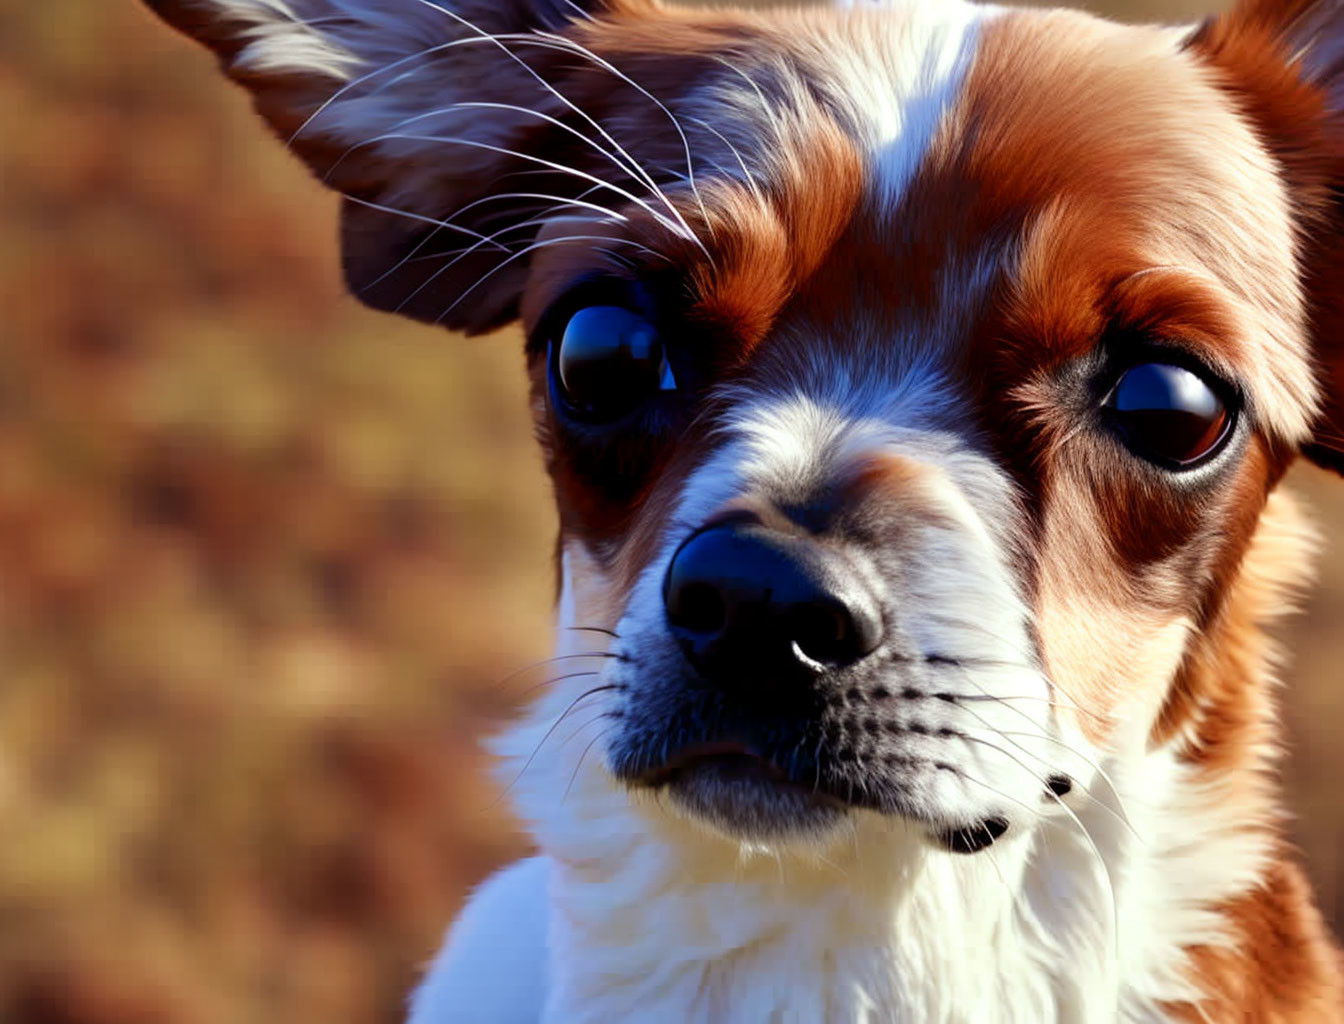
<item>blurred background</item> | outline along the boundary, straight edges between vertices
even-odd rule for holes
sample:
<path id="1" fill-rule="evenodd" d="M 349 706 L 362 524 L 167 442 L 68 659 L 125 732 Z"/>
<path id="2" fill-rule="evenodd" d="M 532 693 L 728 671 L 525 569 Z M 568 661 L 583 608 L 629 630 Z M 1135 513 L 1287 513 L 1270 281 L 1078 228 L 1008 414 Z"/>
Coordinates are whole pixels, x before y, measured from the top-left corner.
<path id="1" fill-rule="evenodd" d="M 366 311 L 340 291 L 335 243 L 335 204 L 275 142 L 203 51 L 160 26 L 133 0 L 0 0 L 0 623 L 0 1021 L 4 1024 L 389 1024 L 471 884 L 524 847 L 484 774 L 477 738 L 518 706 L 541 673 L 510 674 L 548 652 L 552 512 L 525 413 L 520 339 L 511 334 L 467 341 Z M 1296 478 L 1330 537 L 1323 583 L 1287 633 L 1296 664 L 1284 698 L 1292 739 L 1287 781 L 1309 867 L 1331 917 L 1344 922 L 1344 486 L 1305 471 Z M 1130 18 L 1194 16 L 1200 6 L 1111 2 L 1097 7 Z"/>

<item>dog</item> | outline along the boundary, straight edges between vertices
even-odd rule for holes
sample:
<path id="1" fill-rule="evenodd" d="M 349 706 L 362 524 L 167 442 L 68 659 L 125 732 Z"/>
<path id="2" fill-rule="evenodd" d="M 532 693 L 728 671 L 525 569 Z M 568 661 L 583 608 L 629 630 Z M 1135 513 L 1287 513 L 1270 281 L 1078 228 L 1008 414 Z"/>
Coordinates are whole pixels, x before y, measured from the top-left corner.
<path id="1" fill-rule="evenodd" d="M 1299 456 L 1344 473 L 1344 5 L 1335 0 L 1250 0 L 1200 25 L 1130 28 L 1079 13 L 917 0 L 775 10 L 689 9 L 641 0 L 148 0 L 164 19 L 209 45 L 278 133 L 326 185 L 341 192 L 344 265 L 351 291 L 370 305 L 471 334 L 522 321 L 533 412 L 559 510 L 557 677 L 499 745 L 502 778 L 539 851 L 482 885 L 410 1004 L 413 1024 L 496 1021 L 1309 1022 L 1344 1020 L 1344 967 L 1284 837 L 1276 782 L 1275 651 L 1265 632 L 1306 578 L 1313 536 L 1280 481 Z"/>

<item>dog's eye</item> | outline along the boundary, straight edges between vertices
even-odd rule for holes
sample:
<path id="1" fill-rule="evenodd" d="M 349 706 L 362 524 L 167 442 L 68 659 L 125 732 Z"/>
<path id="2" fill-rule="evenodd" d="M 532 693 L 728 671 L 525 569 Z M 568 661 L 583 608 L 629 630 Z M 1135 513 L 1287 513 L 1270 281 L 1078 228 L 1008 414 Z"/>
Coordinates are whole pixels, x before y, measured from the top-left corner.
<path id="1" fill-rule="evenodd" d="M 659 392 L 676 390 L 677 386 L 657 327 L 646 318 L 619 306 L 593 306 L 581 309 L 570 318 L 559 343 L 552 348 L 552 372 L 554 388 L 571 413 L 591 422 L 609 423 L 631 413 Z"/>
<path id="2" fill-rule="evenodd" d="M 1179 366 L 1161 363 L 1149 363 L 1132 367 L 1121 376 L 1104 403 L 1107 413 L 1127 445 L 1139 456 L 1170 468 L 1188 468 L 1204 460 L 1216 451 L 1231 433 L 1233 415 L 1215 387 L 1198 374 Z"/>

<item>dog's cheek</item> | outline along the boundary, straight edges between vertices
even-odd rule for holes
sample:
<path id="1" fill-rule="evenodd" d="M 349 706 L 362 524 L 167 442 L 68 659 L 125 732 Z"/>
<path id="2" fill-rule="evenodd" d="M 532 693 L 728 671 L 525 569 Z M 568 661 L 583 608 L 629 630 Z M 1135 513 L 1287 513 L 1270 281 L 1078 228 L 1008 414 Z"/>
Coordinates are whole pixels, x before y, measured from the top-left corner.
<path id="1" fill-rule="evenodd" d="M 1210 632 L 1225 614 L 1227 601 L 1245 570 L 1246 559 L 1269 496 L 1287 469 L 1287 453 L 1252 430 L 1240 451 L 1215 477 L 1193 487 L 1176 480 L 1148 482 L 1138 487 L 1122 463 L 1098 458 L 1058 459 L 1046 493 L 1037 569 L 1036 612 L 1042 650 L 1048 668 L 1065 701 L 1076 699 L 1087 710 L 1081 725 L 1092 738 L 1099 738 L 1106 720 L 1156 725 L 1172 713 L 1162 709 L 1198 637 Z M 1083 463 L 1109 465 L 1108 472 L 1082 472 Z"/>
<path id="2" fill-rule="evenodd" d="M 1176 556 L 1139 566 L 1123 564 L 1093 495 L 1078 488 L 1058 488 L 1045 505 L 1035 598 L 1036 621 L 1043 660 L 1062 707 L 1058 709 L 1063 717 L 1076 716 L 1076 726 L 1096 745 L 1106 742 L 1111 726 L 1121 720 L 1151 721 L 1161 708 L 1167 686 L 1181 663 L 1193 622 L 1186 597 L 1191 580 L 1183 579 Z"/>

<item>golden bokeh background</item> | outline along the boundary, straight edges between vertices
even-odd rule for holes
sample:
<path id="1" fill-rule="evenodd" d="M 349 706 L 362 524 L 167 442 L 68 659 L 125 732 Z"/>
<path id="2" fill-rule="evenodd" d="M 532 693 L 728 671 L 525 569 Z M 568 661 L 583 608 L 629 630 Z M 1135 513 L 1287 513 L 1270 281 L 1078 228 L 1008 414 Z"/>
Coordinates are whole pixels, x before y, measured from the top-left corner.
<path id="1" fill-rule="evenodd" d="M 209 55 L 159 25 L 135 0 L 0 0 L 0 837 L 0 1023 L 20 1024 L 389 1024 L 469 886 L 523 847 L 484 771 L 477 740 L 546 677 L 521 669 L 549 649 L 553 513 L 525 414 L 520 339 L 511 333 L 471 341 L 367 311 L 342 294 L 337 268 L 334 197 L 324 194 L 250 113 L 245 96 L 218 77 Z M 1324 581 L 1286 635 L 1296 663 L 1284 699 L 1293 742 L 1286 780 L 1310 869 L 1330 915 L 1344 922 L 1344 484 L 1304 471 L 1295 484 L 1310 494 L 1328 539 Z M 1111 13 L 1167 18 L 1197 13 L 1154 2 L 1110 5 Z"/>

